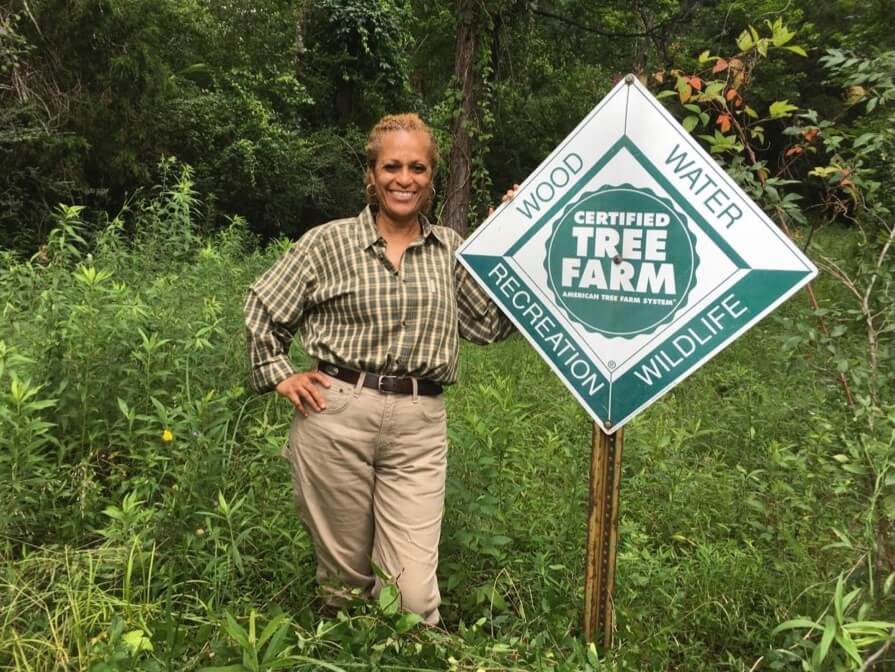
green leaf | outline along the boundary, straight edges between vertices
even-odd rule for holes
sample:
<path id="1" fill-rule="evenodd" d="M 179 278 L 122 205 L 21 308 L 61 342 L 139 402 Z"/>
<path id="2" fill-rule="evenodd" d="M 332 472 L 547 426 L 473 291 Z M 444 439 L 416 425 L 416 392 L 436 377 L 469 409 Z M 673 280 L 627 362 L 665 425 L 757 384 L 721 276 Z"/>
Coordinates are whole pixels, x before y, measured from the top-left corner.
<path id="1" fill-rule="evenodd" d="M 698 61 L 699 63 L 703 63 L 707 62 L 710 58 L 710 51 L 708 50 L 704 50 L 698 57 Z"/>
<path id="2" fill-rule="evenodd" d="M 783 47 L 787 50 L 803 57 L 807 57 L 808 55 L 804 48 L 800 46 L 795 45 Z"/>
<path id="3" fill-rule="evenodd" d="M 772 35 L 771 40 L 774 46 L 781 47 L 788 43 L 795 36 L 795 32 L 790 30 L 778 20 L 771 24 L 770 22 L 766 22 L 772 30 Z"/>
<path id="4" fill-rule="evenodd" d="M 396 621 L 395 628 L 396 632 L 400 634 L 404 634 L 423 621 L 423 619 L 420 615 L 413 613 L 405 613 Z"/>
<path id="5" fill-rule="evenodd" d="M 873 132 L 868 132 L 861 135 L 854 141 L 853 146 L 854 148 L 858 148 L 869 143 L 870 141 L 875 139 L 881 137 L 880 134 Z"/>
<path id="6" fill-rule="evenodd" d="M 738 49 L 743 52 L 748 51 L 752 47 L 754 43 L 751 35 L 748 30 L 743 30 L 737 38 L 736 42 Z"/>
<path id="7" fill-rule="evenodd" d="M 598 654 L 594 642 L 590 642 L 588 646 L 587 652 L 586 656 L 589 663 L 595 670 L 600 670 L 600 663 Z"/>
<path id="8" fill-rule="evenodd" d="M 117 401 L 118 406 L 124 416 L 127 417 L 130 415 L 130 410 L 127 405 L 125 401 L 119 397 Z"/>
<path id="9" fill-rule="evenodd" d="M 149 651 L 153 650 L 152 642 L 147 638 L 142 629 L 136 629 L 126 633 L 122 636 L 122 640 L 130 651 L 132 656 L 142 651 Z"/>
<path id="10" fill-rule="evenodd" d="M 798 109 L 798 106 L 792 105 L 788 103 L 787 99 L 782 101 L 776 101 L 770 105 L 769 109 L 770 117 L 773 118 L 781 118 L 787 116 Z"/>
<path id="11" fill-rule="evenodd" d="M 816 667 L 820 667 L 820 665 L 826 657 L 829 651 L 830 646 L 834 640 L 837 628 L 837 624 L 831 615 L 828 614 L 825 619 L 825 625 L 823 634 L 819 645 L 812 660 Z"/>
<path id="12" fill-rule="evenodd" d="M 856 645 L 848 633 L 843 630 L 837 629 L 835 637 L 841 648 L 859 665 L 863 662 Z"/>
<path id="13" fill-rule="evenodd" d="M 251 648 L 246 630 L 240 626 L 229 612 L 225 612 L 224 628 L 228 635 L 245 649 Z"/>
<path id="14" fill-rule="evenodd" d="M 895 622 L 879 621 L 857 621 L 844 625 L 844 629 L 850 633 L 861 634 L 870 634 L 879 635 L 886 637 L 891 630 L 895 627 Z"/>
<path id="15" fill-rule="evenodd" d="M 286 636 L 289 631 L 290 623 L 287 622 L 282 624 L 271 639 L 263 658 L 263 663 L 269 663 L 273 661 L 283 649 L 283 645 L 285 641 Z"/>
<path id="16" fill-rule="evenodd" d="M 861 588 L 856 588 L 843 597 L 843 609 L 847 610 L 854 600 L 861 593 L 863 589 Z"/>
<path id="17" fill-rule="evenodd" d="M 260 648 L 281 626 L 285 622 L 289 620 L 289 617 L 285 614 L 280 614 L 269 621 L 269 622 L 262 631 L 257 641 L 257 646 Z"/>
<path id="18" fill-rule="evenodd" d="M 844 623 L 844 607 L 843 603 L 844 587 L 844 578 L 840 575 L 837 580 L 836 587 L 834 591 L 834 595 L 833 604 L 837 623 Z"/>
<path id="19" fill-rule="evenodd" d="M 683 128 L 688 132 L 692 132 L 697 126 L 699 121 L 699 117 L 694 115 L 689 115 L 683 119 L 682 124 Z"/>
<path id="20" fill-rule="evenodd" d="M 772 635 L 775 635 L 787 630 L 804 629 L 806 628 L 811 630 L 818 629 L 821 627 L 818 623 L 804 618 L 798 618 L 794 619 L 788 620 L 780 624 L 772 631 Z"/>
<path id="21" fill-rule="evenodd" d="M 666 89 L 656 94 L 656 99 L 661 99 L 677 95 L 676 91 Z"/>
<path id="22" fill-rule="evenodd" d="M 381 567 L 375 562 L 371 562 L 371 567 L 375 575 L 379 578 L 382 583 L 387 584 L 393 580 L 391 576 Z"/>
<path id="23" fill-rule="evenodd" d="M 400 594 L 398 588 L 393 584 L 388 584 L 383 587 L 380 592 L 378 598 L 378 604 L 382 612 L 386 614 L 392 615 L 398 612 L 400 605 Z"/>
<path id="24" fill-rule="evenodd" d="M 721 94 L 724 88 L 725 84 L 724 82 L 715 82 L 708 83 L 703 93 L 704 98 L 719 99 L 723 100 Z"/>

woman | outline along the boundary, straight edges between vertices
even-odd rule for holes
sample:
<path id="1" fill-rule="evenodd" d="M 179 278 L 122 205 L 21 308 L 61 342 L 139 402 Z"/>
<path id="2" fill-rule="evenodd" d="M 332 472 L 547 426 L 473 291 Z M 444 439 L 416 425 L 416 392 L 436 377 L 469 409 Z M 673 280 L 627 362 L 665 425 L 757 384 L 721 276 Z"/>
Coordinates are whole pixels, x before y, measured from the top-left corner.
<path id="1" fill-rule="evenodd" d="M 458 336 L 483 345 L 509 336 L 513 327 L 454 257 L 462 238 L 453 230 L 431 224 L 423 214 L 434 196 L 433 179 L 439 152 L 432 132 L 416 114 L 388 115 L 375 124 L 368 139 L 366 185 L 369 206 L 356 217 L 333 221 L 310 230 L 250 288 L 245 307 L 253 386 L 259 393 L 274 389 L 297 408 L 286 451 L 292 467 L 294 491 L 299 513 L 313 540 L 317 561 L 317 578 L 330 602 L 337 601 L 344 586 L 375 595 L 382 585 L 373 570 L 373 563 L 397 581 L 404 609 L 421 615 L 428 624 L 438 623 L 440 598 L 436 576 L 445 484 L 447 444 L 443 386 L 457 381 Z M 297 331 L 305 351 L 319 362 L 315 370 L 296 373 L 287 356 L 290 340 Z"/>

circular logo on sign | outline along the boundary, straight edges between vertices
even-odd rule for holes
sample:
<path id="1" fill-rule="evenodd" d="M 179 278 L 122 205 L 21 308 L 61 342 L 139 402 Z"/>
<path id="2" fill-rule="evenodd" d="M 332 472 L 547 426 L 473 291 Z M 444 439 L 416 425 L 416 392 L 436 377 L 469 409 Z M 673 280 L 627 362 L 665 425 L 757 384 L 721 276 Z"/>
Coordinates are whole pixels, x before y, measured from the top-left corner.
<path id="1" fill-rule="evenodd" d="M 670 319 L 684 303 L 693 285 L 699 260 L 695 250 L 695 239 L 686 224 L 686 217 L 676 209 L 670 200 L 658 197 L 651 190 L 625 185 L 605 186 L 594 192 L 586 192 L 569 205 L 555 223 L 547 245 L 546 268 L 550 287 L 559 303 L 571 317 L 590 330 L 612 336 L 631 336 L 652 330 Z"/>

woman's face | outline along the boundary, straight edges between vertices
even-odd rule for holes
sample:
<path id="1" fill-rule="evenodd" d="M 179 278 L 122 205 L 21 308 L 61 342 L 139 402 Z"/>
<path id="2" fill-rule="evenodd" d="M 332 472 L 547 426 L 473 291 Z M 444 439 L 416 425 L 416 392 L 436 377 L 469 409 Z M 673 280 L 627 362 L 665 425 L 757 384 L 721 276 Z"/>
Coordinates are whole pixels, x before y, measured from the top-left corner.
<path id="1" fill-rule="evenodd" d="M 431 192 L 433 170 L 430 157 L 430 141 L 428 135 L 419 131 L 396 130 L 382 134 L 377 160 L 371 176 L 381 214 L 398 223 L 406 222 L 414 220 L 422 208 L 426 205 Z"/>

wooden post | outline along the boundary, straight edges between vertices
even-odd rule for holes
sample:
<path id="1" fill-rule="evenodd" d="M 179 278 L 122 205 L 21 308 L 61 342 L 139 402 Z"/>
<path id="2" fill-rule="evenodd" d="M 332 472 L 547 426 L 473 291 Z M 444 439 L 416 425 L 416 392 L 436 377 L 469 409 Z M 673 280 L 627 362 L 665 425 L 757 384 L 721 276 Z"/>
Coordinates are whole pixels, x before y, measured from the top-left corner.
<path id="1" fill-rule="evenodd" d="M 602 632 L 602 643 L 605 648 L 611 648 L 613 641 L 613 601 L 618 533 L 618 510 L 623 442 L 623 428 L 612 434 L 606 434 L 595 422 L 593 426 L 586 552 L 584 609 L 583 622 L 585 638 L 588 643 L 597 641 L 597 631 Z"/>

